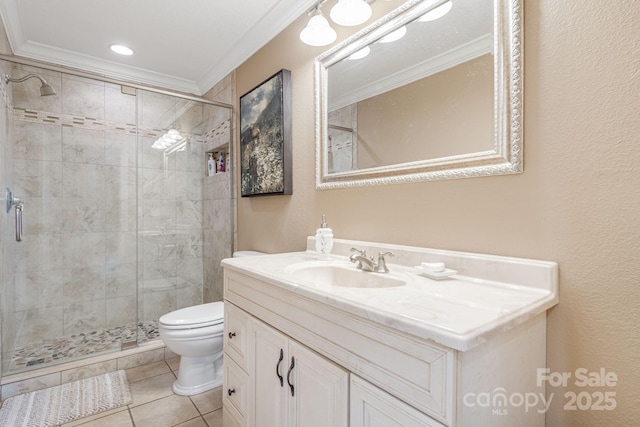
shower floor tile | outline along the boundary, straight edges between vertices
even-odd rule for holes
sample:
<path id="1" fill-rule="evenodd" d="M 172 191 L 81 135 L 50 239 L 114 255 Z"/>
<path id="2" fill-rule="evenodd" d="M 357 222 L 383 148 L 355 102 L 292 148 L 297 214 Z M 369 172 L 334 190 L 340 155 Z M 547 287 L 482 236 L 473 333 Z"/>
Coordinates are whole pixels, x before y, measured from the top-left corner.
<path id="1" fill-rule="evenodd" d="M 28 368 L 40 368 L 44 364 L 67 361 L 110 351 L 119 351 L 122 342 L 135 340 L 136 329 L 129 326 L 123 326 L 99 331 L 93 331 L 39 342 L 15 349 L 10 361 L 9 372 L 22 371 Z M 159 338 L 157 321 L 141 323 L 137 325 L 138 343 L 142 343 Z"/>

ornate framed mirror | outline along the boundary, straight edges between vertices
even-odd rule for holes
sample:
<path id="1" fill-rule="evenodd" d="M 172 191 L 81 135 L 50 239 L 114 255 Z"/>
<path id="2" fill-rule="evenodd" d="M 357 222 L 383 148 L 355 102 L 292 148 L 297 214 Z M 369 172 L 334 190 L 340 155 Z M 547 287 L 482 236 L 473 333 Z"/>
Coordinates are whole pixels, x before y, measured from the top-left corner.
<path id="1" fill-rule="evenodd" d="M 316 189 L 326 189 L 520 173 L 522 169 L 522 0 L 411 0 L 315 59 Z M 437 19 L 432 17 L 444 11 L 444 15 Z"/>

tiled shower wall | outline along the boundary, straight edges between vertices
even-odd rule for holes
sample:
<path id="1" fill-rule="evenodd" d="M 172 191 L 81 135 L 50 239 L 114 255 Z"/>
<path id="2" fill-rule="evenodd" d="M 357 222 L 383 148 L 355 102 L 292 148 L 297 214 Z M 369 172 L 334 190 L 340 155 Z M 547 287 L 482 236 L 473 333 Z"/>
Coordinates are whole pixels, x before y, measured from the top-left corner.
<path id="1" fill-rule="evenodd" d="M 222 301 L 223 297 L 223 272 L 220 263 L 221 259 L 232 256 L 232 243 L 230 187 L 229 171 L 205 178 L 204 188 L 203 213 L 204 255 L 205 264 L 204 273 L 205 284 L 203 289 L 205 302 Z M 227 139 L 212 142 L 212 147 L 226 146 Z"/>
<path id="2" fill-rule="evenodd" d="M 123 325 L 135 325 L 137 313 L 140 321 L 155 320 L 168 311 L 203 302 L 203 289 L 216 287 L 203 281 L 204 223 L 209 231 L 220 232 L 217 220 L 203 217 L 203 205 L 228 193 L 229 182 L 222 176 L 207 178 L 207 190 L 203 191 L 205 146 L 221 145 L 230 138 L 229 111 L 212 106 L 146 91 L 138 91 L 137 96 L 124 94 L 121 86 L 18 65 L 12 72 L 20 77 L 30 71 L 42 75 L 58 92 L 57 96 L 39 97 L 39 83 L 33 79 L 12 86 L 15 127 L 13 158 L 15 170 L 15 193 L 25 201 L 24 226 L 25 241 L 17 246 L 14 304 L 3 307 L 6 324 L 3 332 L 4 352 L 9 351 L 4 331 L 15 338 L 16 347 L 46 339 Z M 149 146 L 172 125 L 189 137 L 186 149 L 167 156 Z M 230 255 L 230 237 L 227 248 L 210 247 L 211 260 Z M 230 223 L 229 212 L 221 212 L 223 225 Z"/>
<path id="3" fill-rule="evenodd" d="M 232 255 L 235 223 L 233 222 L 234 214 L 232 179 L 233 158 L 227 158 L 227 172 L 209 177 L 205 177 L 203 188 L 203 208 L 204 259 L 205 263 L 204 276 L 205 281 L 204 290 L 204 302 L 223 301 L 223 271 L 219 261 Z M 231 124 L 236 122 L 227 110 L 217 109 L 214 122 L 217 132 L 205 141 L 205 152 L 217 151 L 222 148 L 233 156 L 231 138 L 233 131 Z M 233 105 L 236 99 L 235 82 L 235 74 L 233 71 L 203 96 L 207 99 Z"/>

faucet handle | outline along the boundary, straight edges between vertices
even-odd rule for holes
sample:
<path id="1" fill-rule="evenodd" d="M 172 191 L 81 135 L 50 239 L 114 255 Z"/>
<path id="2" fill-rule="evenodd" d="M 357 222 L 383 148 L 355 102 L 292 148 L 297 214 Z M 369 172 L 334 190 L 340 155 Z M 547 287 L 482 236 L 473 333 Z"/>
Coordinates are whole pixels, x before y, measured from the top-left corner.
<path id="1" fill-rule="evenodd" d="M 384 252 L 380 251 L 378 257 L 377 267 L 377 271 L 382 271 L 386 273 L 390 271 L 386 265 L 386 261 L 385 256 L 391 256 L 391 257 L 395 256 L 393 252 L 388 252 L 390 251 Z"/>
<path id="2" fill-rule="evenodd" d="M 353 247 L 349 250 L 353 253 L 352 254 L 349 258 L 350 262 L 355 263 L 356 263 L 356 268 L 358 269 L 363 269 L 362 258 L 367 258 L 366 250 L 361 250 L 354 247 Z M 357 258 L 360 257 L 360 259 Z"/>
<path id="3" fill-rule="evenodd" d="M 361 250 L 354 247 L 353 246 L 350 250 L 352 253 L 355 252 L 361 255 L 362 256 L 366 257 L 366 250 Z"/>

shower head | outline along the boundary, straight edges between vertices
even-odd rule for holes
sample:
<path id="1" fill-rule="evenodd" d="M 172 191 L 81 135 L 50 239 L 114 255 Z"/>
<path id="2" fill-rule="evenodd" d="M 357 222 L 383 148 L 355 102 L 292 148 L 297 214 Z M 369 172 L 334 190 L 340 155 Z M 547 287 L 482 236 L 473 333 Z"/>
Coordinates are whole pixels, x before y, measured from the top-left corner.
<path id="1" fill-rule="evenodd" d="M 45 96 L 56 95 L 55 89 L 42 78 L 40 76 L 33 74 L 29 74 L 21 78 L 17 79 L 10 78 L 6 73 L 4 76 L 5 83 L 13 82 L 17 83 L 21 83 L 30 78 L 36 78 L 40 80 L 41 84 L 40 92 L 41 96 Z"/>
<path id="2" fill-rule="evenodd" d="M 44 81 L 43 82 L 40 89 L 41 96 L 47 96 L 56 95 L 57 93 L 53 87 L 49 84 Z"/>

